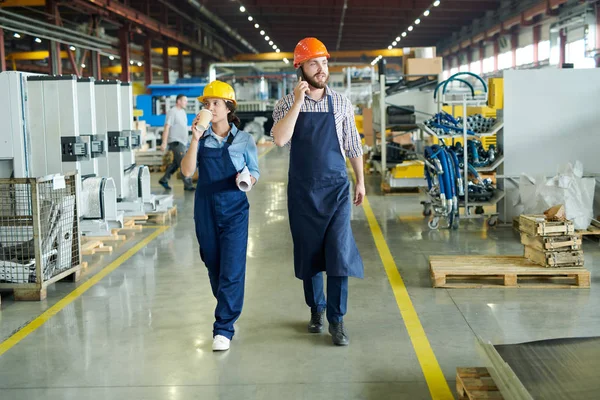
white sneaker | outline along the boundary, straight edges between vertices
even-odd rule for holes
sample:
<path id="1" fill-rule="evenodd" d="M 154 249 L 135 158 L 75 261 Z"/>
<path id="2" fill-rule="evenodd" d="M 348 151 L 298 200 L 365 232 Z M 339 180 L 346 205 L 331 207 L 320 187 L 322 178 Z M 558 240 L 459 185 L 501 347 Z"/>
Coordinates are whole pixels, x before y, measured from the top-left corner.
<path id="1" fill-rule="evenodd" d="M 229 350 L 230 346 L 230 339 L 227 338 L 221 335 L 216 335 L 213 340 L 213 345 L 212 347 L 213 351 L 224 351 Z"/>

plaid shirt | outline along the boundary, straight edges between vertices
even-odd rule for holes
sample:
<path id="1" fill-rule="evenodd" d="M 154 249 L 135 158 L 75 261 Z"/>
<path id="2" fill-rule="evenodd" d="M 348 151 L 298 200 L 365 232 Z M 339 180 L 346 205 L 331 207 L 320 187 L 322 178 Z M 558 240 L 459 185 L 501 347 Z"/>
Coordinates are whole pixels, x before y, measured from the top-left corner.
<path id="1" fill-rule="evenodd" d="M 349 99 L 326 86 L 326 95 L 332 95 L 333 112 L 335 121 L 335 125 L 341 153 L 349 158 L 354 158 L 361 157 L 363 153 L 360 136 L 357 130 L 355 122 L 353 108 Z M 294 103 L 294 94 L 292 93 L 282 98 L 276 105 L 273 112 L 274 126 L 279 120 L 283 119 Z M 328 112 L 328 102 L 326 96 L 319 100 L 315 101 L 305 94 L 305 99 L 300 112 Z M 274 133 L 271 129 L 271 137 Z M 292 145 L 288 142 L 287 147 Z"/>

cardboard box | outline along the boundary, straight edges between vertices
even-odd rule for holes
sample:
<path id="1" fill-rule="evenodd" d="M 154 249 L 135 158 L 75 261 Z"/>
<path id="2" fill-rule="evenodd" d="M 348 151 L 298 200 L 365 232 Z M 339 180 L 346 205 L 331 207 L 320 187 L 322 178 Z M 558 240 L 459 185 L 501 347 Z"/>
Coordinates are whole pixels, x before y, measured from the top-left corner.
<path id="1" fill-rule="evenodd" d="M 406 75 L 438 75 L 442 73 L 443 69 L 443 65 L 441 56 L 436 58 L 411 58 L 406 60 L 405 71 Z M 420 79 L 417 77 L 406 78 L 409 80 L 413 80 Z"/>
<path id="2" fill-rule="evenodd" d="M 412 133 L 392 132 L 387 134 L 387 137 L 393 137 L 392 139 L 393 143 L 395 143 L 401 145 L 408 145 L 413 144 Z"/>

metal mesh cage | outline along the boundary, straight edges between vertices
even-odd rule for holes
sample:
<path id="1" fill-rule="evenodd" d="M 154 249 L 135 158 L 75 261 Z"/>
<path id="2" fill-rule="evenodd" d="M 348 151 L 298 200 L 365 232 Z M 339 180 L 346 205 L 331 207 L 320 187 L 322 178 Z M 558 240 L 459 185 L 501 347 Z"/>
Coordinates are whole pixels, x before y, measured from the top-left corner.
<path id="1" fill-rule="evenodd" d="M 76 196 L 76 184 L 78 177 L 75 173 L 70 175 L 59 175 L 41 178 L 0 179 L 0 287 L 10 287 L 10 284 L 18 285 L 29 284 L 39 287 L 44 283 L 60 276 L 80 265 L 80 253 L 78 216 Z"/>

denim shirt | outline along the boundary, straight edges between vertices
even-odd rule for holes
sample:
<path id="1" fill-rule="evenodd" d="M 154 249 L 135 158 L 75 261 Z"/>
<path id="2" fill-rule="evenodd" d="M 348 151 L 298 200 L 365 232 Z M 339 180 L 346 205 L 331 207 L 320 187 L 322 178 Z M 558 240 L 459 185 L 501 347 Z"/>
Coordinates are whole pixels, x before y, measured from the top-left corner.
<path id="1" fill-rule="evenodd" d="M 248 133 L 240 130 L 232 123 L 230 133 L 235 137 L 229 148 L 229 154 L 235 168 L 239 173 L 246 166 L 253 177 L 258 181 L 260 175 L 258 167 L 258 161 L 257 148 L 253 137 Z M 226 144 L 227 137 L 220 142 L 217 138 L 218 137 L 212 130 L 212 123 L 202 137 L 206 137 L 204 146 L 208 148 L 221 148 Z"/>

